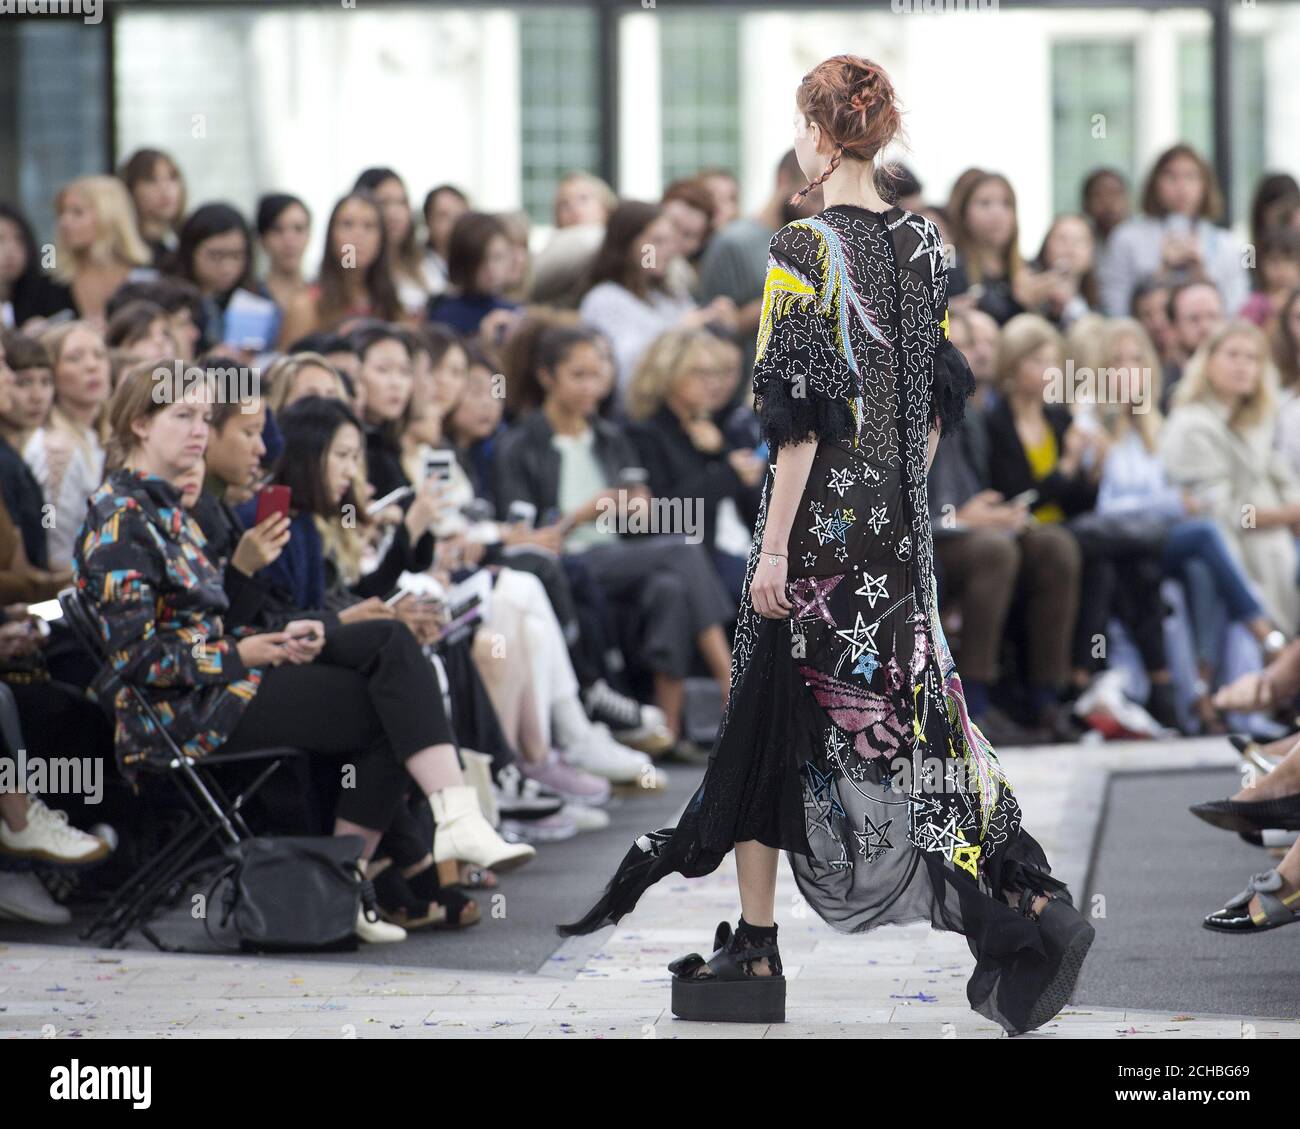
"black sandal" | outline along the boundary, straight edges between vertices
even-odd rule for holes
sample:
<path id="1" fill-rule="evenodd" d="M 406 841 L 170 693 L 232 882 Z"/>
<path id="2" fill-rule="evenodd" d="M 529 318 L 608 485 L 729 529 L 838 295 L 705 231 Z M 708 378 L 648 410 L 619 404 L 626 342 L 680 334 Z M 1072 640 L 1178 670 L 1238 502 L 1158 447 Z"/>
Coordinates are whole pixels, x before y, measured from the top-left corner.
<path id="1" fill-rule="evenodd" d="M 379 914 L 384 920 L 410 930 L 446 930 L 466 928 L 481 920 L 481 913 L 476 902 L 459 890 L 420 881 L 418 890 L 402 875 L 397 866 L 389 865 L 378 872 L 372 880 L 377 901 Z M 433 867 L 414 878 L 432 878 L 437 874 Z"/>
<path id="2" fill-rule="evenodd" d="M 673 961 L 667 966 L 673 975 L 671 1010 L 679 1019 L 720 1022 L 780 1023 L 785 1021 L 786 984 L 777 943 L 777 926 L 760 928 L 749 925 L 742 917 L 734 933 L 728 921 L 720 923 L 715 934 L 713 955 L 707 960 L 696 952 Z M 754 972 L 753 963 L 767 958 L 771 974 L 765 975 Z"/>

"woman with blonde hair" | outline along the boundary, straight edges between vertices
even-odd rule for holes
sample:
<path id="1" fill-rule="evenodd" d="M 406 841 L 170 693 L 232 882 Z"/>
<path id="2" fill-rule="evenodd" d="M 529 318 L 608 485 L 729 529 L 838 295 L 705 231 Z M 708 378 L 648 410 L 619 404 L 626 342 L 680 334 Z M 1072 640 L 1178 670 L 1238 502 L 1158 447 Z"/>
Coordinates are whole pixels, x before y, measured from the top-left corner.
<path id="1" fill-rule="evenodd" d="M 716 389 L 730 380 L 732 373 L 707 330 L 696 328 L 669 331 L 658 338 L 645 353 L 627 389 L 628 434 L 647 470 L 650 492 L 656 500 L 680 500 L 686 531 L 701 539 L 732 596 L 739 601 L 743 585 L 751 530 L 756 519 L 766 459 L 752 449 L 733 449 L 712 417 L 718 398 Z"/>
<path id="2" fill-rule="evenodd" d="M 1296 529 L 1300 528 L 1300 481 L 1273 443 L 1278 409 L 1277 379 L 1263 331 L 1248 321 L 1233 320 L 1211 335 L 1193 355 L 1174 393 L 1174 405 L 1161 442 L 1161 455 L 1170 480 L 1195 495 L 1226 537 L 1227 542 L 1261 592 L 1263 605 L 1274 622 L 1290 635 L 1300 626 L 1300 591 L 1297 587 Z"/>
<path id="3" fill-rule="evenodd" d="M 42 488 L 47 503 L 55 517 L 46 534 L 51 567 L 62 568 L 71 564 L 74 546 L 89 500 L 102 481 L 105 469 L 106 405 L 113 389 L 108 349 L 99 331 L 88 320 L 61 324 L 41 334 L 40 342 L 50 356 L 54 387 L 54 402 L 45 425 L 34 431 L 22 454 Z"/>
<path id="4" fill-rule="evenodd" d="M 1110 619 L 1116 615 L 1127 626 L 1152 682 L 1148 709 L 1160 726 L 1177 726 L 1161 621 L 1159 547 L 1152 538 L 1115 528 L 1115 521 L 1097 519 L 1098 486 L 1110 447 L 1110 437 L 1096 417 L 1096 396 L 1078 370 L 1066 381 L 1063 340 L 1052 325 L 1037 315 L 1023 313 L 1010 321 L 1002 331 L 995 363 L 1003 398 L 989 411 L 990 477 L 993 488 L 1010 500 L 1031 492 L 1028 509 L 1039 522 L 1063 522 L 1078 543 L 1083 557 L 1078 618 L 1074 628 L 1072 682 L 1082 694 L 1107 665 L 1096 653 L 1095 639 L 1105 637 Z M 1112 723 L 1102 716 L 1110 710 L 1084 710 L 1092 723 L 1107 731 Z M 1114 693 L 1114 678 L 1095 682 L 1099 696 Z"/>
<path id="5" fill-rule="evenodd" d="M 68 306 L 85 319 L 103 319 L 109 297 L 126 281 L 154 277 L 156 273 L 149 266 L 153 257 L 137 229 L 133 204 L 125 185 L 114 176 L 96 175 L 76 178 L 61 188 L 55 199 L 57 225 L 55 279 L 66 287 Z"/>
<path id="6" fill-rule="evenodd" d="M 342 377 L 323 355 L 315 352 L 306 351 L 280 357 L 269 366 L 264 375 L 267 405 L 274 415 L 294 402 L 311 395 L 347 401 L 348 397 Z"/>
<path id="7" fill-rule="evenodd" d="M 584 278 L 601 245 L 609 216 L 617 205 L 617 196 L 605 182 L 588 172 L 576 171 L 567 174 L 557 183 L 554 201 L 555 232 L 533 262 L 529 297 L 532 302 L 567 308 L 576 307 L 581 297 Z"/>
<path id="8" fill-rule="evenodd" d="M 1194 707 L 1204 729 L 1221 732 L 1221 723 L 1211 703 L 1223 629 L 1229 621 L 1244 623 L 1254 636 L 1271 649 L 1279 649 L 1286 639 L 1265 612 L 1242 567 L 1230 549 L 1220 527 L 1206 513 L 1198 496 L 1169 481 L 1159 451 L 1163 419 L 1159 410 L 1161 368 L 1156 348 L 1140 322 L 1127 317 L 1109 320 L 1102 337 L 1097 386 L 1104 389 L 1098 415 L 1112 442 L 1104 465 L 1097 507 L 1100 514 L 1128 515 L 1124 520 L 1146 521 L 1164 529 L 1161 561 L 1165 574 L 1179 579 L 1185 587 L 1198 653 L 1199 676 Z"/>

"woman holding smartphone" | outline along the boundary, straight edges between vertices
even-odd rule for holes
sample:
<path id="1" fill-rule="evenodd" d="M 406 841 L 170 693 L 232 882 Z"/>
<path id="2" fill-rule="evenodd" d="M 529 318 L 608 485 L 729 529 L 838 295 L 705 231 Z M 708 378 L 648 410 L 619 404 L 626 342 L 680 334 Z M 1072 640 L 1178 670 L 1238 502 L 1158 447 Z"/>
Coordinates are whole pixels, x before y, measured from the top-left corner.
<path id="1" fill-rule="evenodd" d="M 1247 277 L 1242 267 L 1240 242 L 1222 225 L 1225 202 L 1212 166 L 1190 145 L 1176 144 L 1162 153 L 1156 160 L 1142 193 L 1142 212 L 1119 225 L 1108 238 L 1099 271 L 1102 307 L 1108 316 L 1128 316 L 1131 300 L 1138 283 L 1146 276 L 1178 274 L 1206 279 L 1218 288 L 1225 310 L 1236 312 L 1247 297 Z"/>
<path id="2" fill-rule="evenodd" d="M 128 776 L 165 752 L 121 684 L 136 685 L 164 719 L 175 742 L 191 755 L 288 745 L 343 759 L 355 771 L 355 786 L 341 790 L 334 832 L 362 837 L 362 857 L 369 860 L 412 780 L 428 798 L 436 825 L 435 858 L 460 858 L 499 868 L 527 861 L 533 850 L 503 843 L 484 818 L 459 766 L 436 681 L 412 635 L 406 630 L 371 624 L 373 638 L 328 639 L 319 620 L 292 621 L 281 631 L 227 635 L 222 620 L 229 608 L 218 567 L 206 556 L 203 534 L 185 514 L 175 480 L 201 463 L 209 434 L 210 387 L 195 381 L 175 403 L 155 400 L 151 365 L 128 371 L 112 402 L 110 421 L 117 466 L 93 497 L 74 560 L 74 582 L 92 603 L 110 662 L 96 681 L 102 699 L 116 704 L 118 759 Z M 365 940 L 401 940 L 405 933 L 362 910 L 356 928 Z M 404 686 L 421 685 L 427 708 L 415 711 L 379 672 L 396 669 Z"/>

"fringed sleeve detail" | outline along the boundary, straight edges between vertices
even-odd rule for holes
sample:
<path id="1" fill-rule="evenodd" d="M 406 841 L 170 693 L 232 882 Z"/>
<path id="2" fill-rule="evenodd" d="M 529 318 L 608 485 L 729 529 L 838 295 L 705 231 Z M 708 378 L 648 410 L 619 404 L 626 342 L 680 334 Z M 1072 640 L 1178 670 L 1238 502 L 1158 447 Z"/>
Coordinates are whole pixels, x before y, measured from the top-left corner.
<path id="1" fill-rule="evenodd" d="M 753 390 L 764 436 L 771 448 L 812 439 L 832 442 L 854 435 L 855 425 L 848 397 L 848 364 L 837 342 L 838 320 L 829 282 L 828 249 L 824 236 L 814 228 L 795 222 L 777 232 L 771 243 L 756 345 Z"/>
<path id="2" fill-rule="evenodd" d="M 965 357 L 950 340 L 945 337 L 936 348 L 934 364 L 934 376 L 931 389 L 930 421 L 937 422 L 943 435 L 951 434 L 959 428 L 964 417 L 967 399 L 975 392 L 976 382 Z"/>
<path id="3" fill-rule="evenodd" d="M 842 399 L 832 399 L 810 392 L 797 396 L 798 388 L 783 380 L 767 380 L 759 391 L 758 407 L 763 435 L 772 450 L 784 445 L 814 439 L 832 442 L 851 437 L 856 432 L 850 403 Z"/>

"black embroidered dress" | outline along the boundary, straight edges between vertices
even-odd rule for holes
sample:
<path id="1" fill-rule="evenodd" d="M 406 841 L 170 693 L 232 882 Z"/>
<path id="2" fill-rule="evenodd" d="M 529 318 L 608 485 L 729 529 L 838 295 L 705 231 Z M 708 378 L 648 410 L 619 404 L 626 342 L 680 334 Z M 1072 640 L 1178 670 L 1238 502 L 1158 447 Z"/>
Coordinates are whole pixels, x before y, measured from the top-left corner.
<path id="1" fill-rule="evenodd" d="M 787 544 L 789 620 L 767 620 L 753 611 L 748 590 L 758 564 L 775 464 L 765 484 L 735 637 L 730 702 L 706 775 L 677 827 L 646 834 L 632 847 L 598 905 L 560 933 L 588 932 L 629 912 L 645 887 L 671 872 L 695 877 L 712 871 L 736 842 L 755 840 L 785 850 L 799 889 L 820 917 L 844 933 L 918 920 L 966 935 L 978 965 L 967 987 L 970 1005 L 1014 1034 L 1045 1022 L 1067 999 L 1078 970 L 1046 951 L 1036 924 L 1008 905 L 998 892 L 1011 885 L 1068 896 L 1035 840 L 1020 827 L 1020 810 L 991 746 L 971 720 L 937 612 L 926 482 L 928 437 L 935 421 L 948 428 L 958 423 L 973 383 L 961 354 L 948 342 L 944 247 L 933 222 L 897 208 L 881 213 L 839 204 L 781 229 L 772 239 L 757 345 L 753 390 L 770 447 L 815 436 L 819 443 Z"/>

